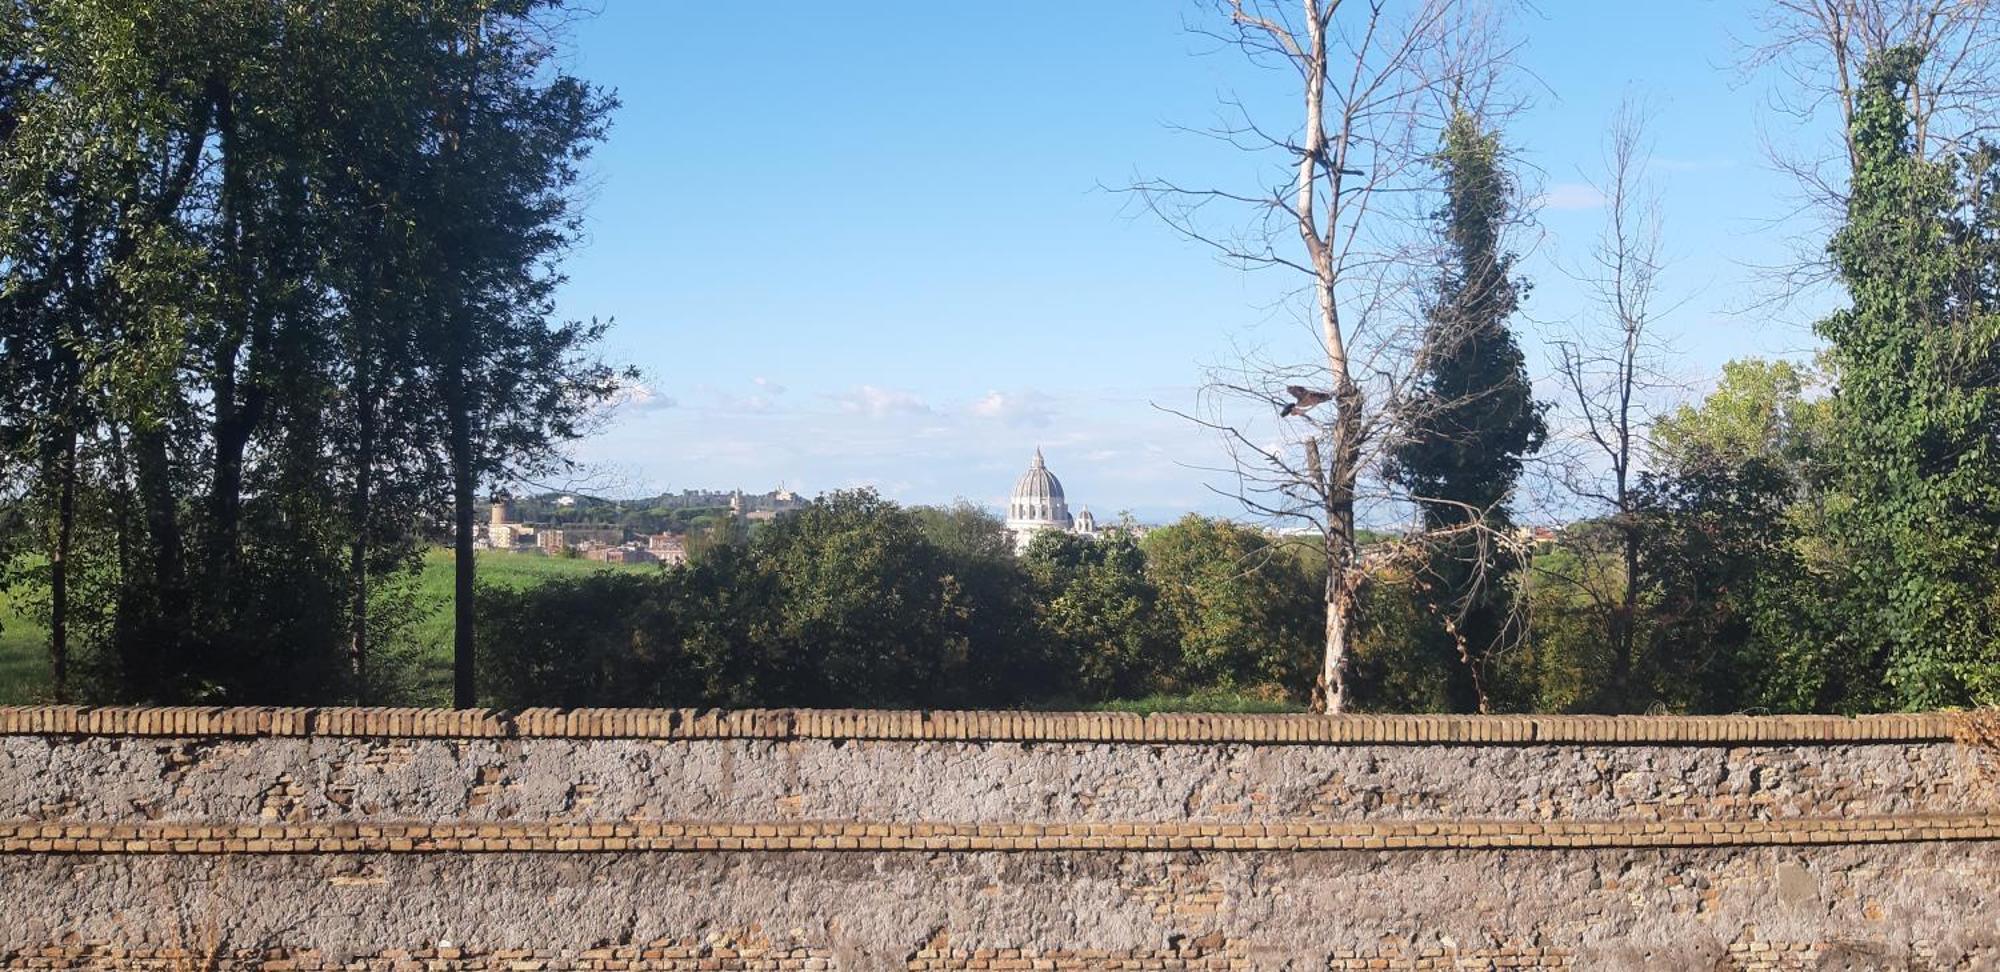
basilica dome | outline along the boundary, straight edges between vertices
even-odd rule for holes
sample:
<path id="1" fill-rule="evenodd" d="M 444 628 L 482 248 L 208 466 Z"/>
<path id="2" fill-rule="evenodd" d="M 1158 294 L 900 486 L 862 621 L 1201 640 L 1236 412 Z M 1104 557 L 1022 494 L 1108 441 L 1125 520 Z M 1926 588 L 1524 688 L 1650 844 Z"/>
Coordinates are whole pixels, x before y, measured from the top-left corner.
<path id="1" fill-rule="evenodd" d="M 1010 498 L 1007 519 L 1009 528 L 1018 532 L 1045 529 L 1069 530 L 1072 522 L 1060 481 L 1047 468 L 1041 452 L 1038 448 L 1029 467 L 1017 481 Z"/>

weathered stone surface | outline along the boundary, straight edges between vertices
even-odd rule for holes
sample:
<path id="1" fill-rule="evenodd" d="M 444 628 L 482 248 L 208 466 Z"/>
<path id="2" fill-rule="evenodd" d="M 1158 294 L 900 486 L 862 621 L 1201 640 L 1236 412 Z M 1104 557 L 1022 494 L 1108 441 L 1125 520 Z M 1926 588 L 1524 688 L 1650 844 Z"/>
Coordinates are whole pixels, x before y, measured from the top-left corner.
<path id="1" fill-rule="evenodd" d="M 0 830 L 17 835 L 0 856 L 0 968 L 504 969 L 1825 969 L 2000 970 L 2000 829 L 1981 822 L 2000 808 L 1982 753 L 1945 742 L 1627 745 L 1119 743 L 717 738 L 691 739 L 435 738 L 416 733 L 376 737 L 302 735 L 222 738 L 0 734 Z M 1097 823 L 1155 835 L 1398 823 L 1461 835 L 1527 823 L 1602 824 L 1601 834 L 1666 833 L 1648 845 L 1505 849 L 1492 842 L 1419 849 L 995 850 L 1027 831 Z M 404 823 L 534 831 L 533 850 L 429 848 L 401 836 Z M 191 846 L 136 852 L 21 837 L 106 826 L 176 835 Z M 619 834 L 677 821 L 756 849 L 630 850 Z M 1910 834 L 1948 814 L 1967 821 L 1945 838 L 1882 843 L 1786 841 L 1856 825 Z M 775 850 L 767 838 L 818 822 L 867 837 L 849 849 Z M 964 849 L 883 850 L 932 824 L 971 838 Z M 259 835 L 319 834 L 308 854 Z M 360 849 L 326 852 L 364 827 L 374 836 Z M 1747 820 L 1783 825 L 1731 844 Z"/>
<path id="2" fill-rule="evenodd" d="M 1963 811 L 1991 808 L 1966 750 L 1951 744 L 1800 746 L 1491 746 L 1435 745 L 1294 746 L 788 740 L 496 740 L 297 738 L 197 740 L 106 737 L 0 736 L 0 819 L 162 820 L 357 819 L 615 819 L 983 821 L 1394 819 L 1431 818 L 1569 819 L 1830 816 Z"/>
<path id="3" fill-rule="evenodd" d="M 1545 945 L 1603 958 L 1594 968 L 1645 968 L 1641 956 L 1727 955 L 1732 943 L 1801 944 L 1848 954 L 1864 948 L 1909 961 L 1926 951 L 1936 959 L 1913 967 L 1957 968 L 2000 947 L 1993 916 L 2000 915 L 2000 848 L 1985 843 L 1972 848 L 1925 846 L 1855 849 L 1616 852 L 1323 852 L 1219 855 L 973 854 L 548 855 L 183 858 L 32 857 L 7 860 L 0 885 L 9 917 L 0 933 L 0 957 L 68 939 L 140 947 L 224 945 L 233 949 L 308 948 L 330 955 L 457 946 L 485 952 L 526 949 L 576 957 L 589 949 L 720 937 L 776 949 L 823 948 L 848 957 L 841 968 L 897 968 L 940 935 L 955 949 L 1061 949 L 1121 954 L 1168 948 L 1208 936 L 1247 957 L 1312 956 L 1311 967 L 1390 946 L 1400 954 Z M 1809 873 L 1826 892 L 1807 908 L 1788 901 L 1776 872 L 1787 866 Z"/>

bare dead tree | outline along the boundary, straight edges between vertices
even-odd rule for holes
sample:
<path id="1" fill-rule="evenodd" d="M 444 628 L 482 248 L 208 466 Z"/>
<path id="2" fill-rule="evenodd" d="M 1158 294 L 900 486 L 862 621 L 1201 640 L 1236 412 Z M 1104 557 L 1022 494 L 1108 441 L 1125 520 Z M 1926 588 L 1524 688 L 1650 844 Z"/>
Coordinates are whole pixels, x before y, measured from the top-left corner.
<path id="1" fill-rule="evenodd" d="M 1599 191 L 1605 196 L 1606 225 L 1579 279 L 1597 302 L 1599 319 L 1554 343 L 1556 377 L 1563 397 L 1559 422 L 1567 446 L 1550 452 L 1559 487 L 1575 501 L 1601 515 L 1609 527 L 1609 547 L 1571 531 L 1587 560 L 1615 559 L 1617 570 L 1604 574 L 1588 565 L 1575 576 L 1537 573 L 1570 585 L 1590 601 L 1602 618 L 1613 667 L 1600 706 L 1621 703 L 1628 695 L 1635 661 L 1640 590 L 1639 558 L 1643 536 L 1635 487 L 1650 449 L 1649 432 L 1657 398 L 1674 383 L 1657 365 L 1664 349 L 1654 332 L 1654 323 L 1672 308 L 1661 306 L 1662 235 L 1658 200 L 1646 183 L 1647 152 L 1644 111 L 1629 100 L 1618 109 L 1607 138 L 1607 172 Z"/>
<path id="2" fill-rule="evenodd" d="M 1824 254 L 1825 240 L 1845 213 L 1847 183 L 1855 155 L 1850 133 L 1864 65 L 1871 56 L 1894 47 L 1913 47 L 1927 53 L 1919 75 L 1907 94 L 1917 155 L 1927 158 L 1970 147 L 2000 124 L 2000 3 L 1995 0 L 1762 0 L 1755 37 L 1740 39 L 1739 68 L 1746 78 L 1768 74 L 1773 81 L 1769 102 L 1781 116 L 1822 133 L 1837 124 L 1837 133 L 1816 145 L 1781 144 L 1767 139 L 1767 157 L 1798 184 L 1799 196 L 1792 216 L 1804 217 L 1809 227 L 1794 237 L 1792 265 L 1769 268 L 1780 300 L 1829 278 L 1830 267 Z"/>
<path id="3" fill-rule="evenodd" d="M 1510 54 L 1491 8 L 1472 0 L 1214 0 L 1219 27 L 1200 32 L 1284 78 L 1289 121 L 1268 122 L 1244 100 L 1228 103 L 1230 119 L 1206 134 L 1278 165 L 1265 185 L 1239 190 L 1189 187 L 1157 178 L 1131 187 L 1152 211 L 1183 235 L 1214 248 L 1229 266 L 1296 275 L 1291 297 L 1318 353 L 1297 364 L 1255 352 L 1212 374 L 1200 410 L 1176 412 L 1216 432 L 1225 444 L 1237 499 L 1254 515 L 1306 530 L 1318 539 L 1326 567 L 1323 653 L 1313 692 L 1315 708 L 1336 713 L 1350 705 L 1348 676 L 1357 623 L 1359 586 L 1380 565 L 1413 557 L 1415 544 L 1391 543 L 1364 552 L 1357 543 L 1356 524 L 1374 508 L 1406 516 L 1409 508 L 1377 475 L 1411 379 L 1423 366 L 1426 342 L 1418 277 L 1426 265 L 1419 232 L 1434 183 L 1430 155 L 1453 105 L 1498 106 L 1494 77 Z M 1469 517 L 1465 531 L 1480 530 L 1485 517 Z"/>

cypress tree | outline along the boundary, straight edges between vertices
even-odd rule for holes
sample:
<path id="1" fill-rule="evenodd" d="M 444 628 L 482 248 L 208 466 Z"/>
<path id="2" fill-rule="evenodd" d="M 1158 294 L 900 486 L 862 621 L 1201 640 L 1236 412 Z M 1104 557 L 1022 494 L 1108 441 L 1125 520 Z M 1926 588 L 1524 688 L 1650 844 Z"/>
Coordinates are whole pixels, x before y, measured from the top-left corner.
<path id="1" fill-rule="evenodd" d="M 1505 232 L 1515 213 L 1514 182 L 1499 135 L 1468 110 L 1459 109 L 1448 123 L 1436 161 L 1445 181 L 1445 203 L 1433 216 L 1443 255 L 1428 306 L 1424 359 L 1416 388 L 1402 409 L 1401 440 L 1392 454 L 1389 476 L 1410 492 L 1432 537 L 1421 574 L 1426 605 L 1444 622 L 1446 663 L 1445 705 L 1455 711 L 1477 711 L 1486 704 L 1481 678 L 1485 657 L 1505 640 L 1509 614 L 1503 576 L 1517 566 L 1464 527 L 1479 524 L 1501 531 L 1513 526 L 1506 502 L 1521 471 L 1523 458 L 1539 448 L 1546 434 L 1541 408 L 1533 399 L 1523 355 L 1508 325 L 1527 287 L 1514 276 L 1515 256 L 1505 249 Z"/>

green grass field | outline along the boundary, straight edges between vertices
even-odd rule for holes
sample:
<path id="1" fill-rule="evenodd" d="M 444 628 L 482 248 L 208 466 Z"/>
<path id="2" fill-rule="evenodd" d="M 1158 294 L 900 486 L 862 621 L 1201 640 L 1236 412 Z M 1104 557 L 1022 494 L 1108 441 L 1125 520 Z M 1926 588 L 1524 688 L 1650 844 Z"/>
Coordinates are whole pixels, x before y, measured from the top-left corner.
<path id="1" fill-rule="evenodd" d="M 23 614 L 17 599 L 0 589 L 0 704 L 17 704 L 35 701 L 48 682 L 48 663 L 46 653 L 46 630 L 33 619 Z"/>
<path id="2" fill-rule="evenodd" d="M 453 558 L 450 550 L 436 549 L 428 552 L 416 583 L 415 596 L 420 617 L 410 630 L 410 639 L 419 654 L 413 688 L 413 703 L 442 706 L 450 704 L 451 648 L 455 627 L 451 612 L 454 587 Z M 603 571 L 658 571 L 655 565 L 615 565 L 589 560 L 495 552 L 479 552 L 477 574 L 480 585 L 523 590 L 551 580 Z"/>
<path id="3" fill-rule="evenodd" d="M 414 596 L 419 617 L 410 630 L 410 641 L 417 653 L 413 701 L 429 704 L 447 704 L 449 699 L 450 651 L 454 628 L 451 610 L 453 587 L 452 554 L 446 549 L 427 551 L 421 571 L 414 581 Z M 38 701 L 45 692 L 48 680 L 47 635 L 44 627 L 21 611 L 20 598 L 0 589 L 0 704 L 20 704 Z M 656 571 L 653 565 L 612 565 L 579 559 L 487 552 L 478 555 L 478 576 L 481 584 L 520 589 L 558 578 L 607 570 Z"/>
<path id="4" fill-rule="evenodd" d="M 424 615 L 412 632 L 414 640 L 435 654 L 439 665 L 448 669 L 448 658 L 454 630 L 451 608 L 454 587 L 453 558 L 449 550 L 437 549 L 426 553 L 422 570 L 416 581 L 416 596 Z M 477 574 L 480 584 L 523 590 L 549 580 L 609 570 L 652 571 L 659 569 L 652 565 L 612 565 L 589 560 L 481 551 L 477 556 Z"/>

